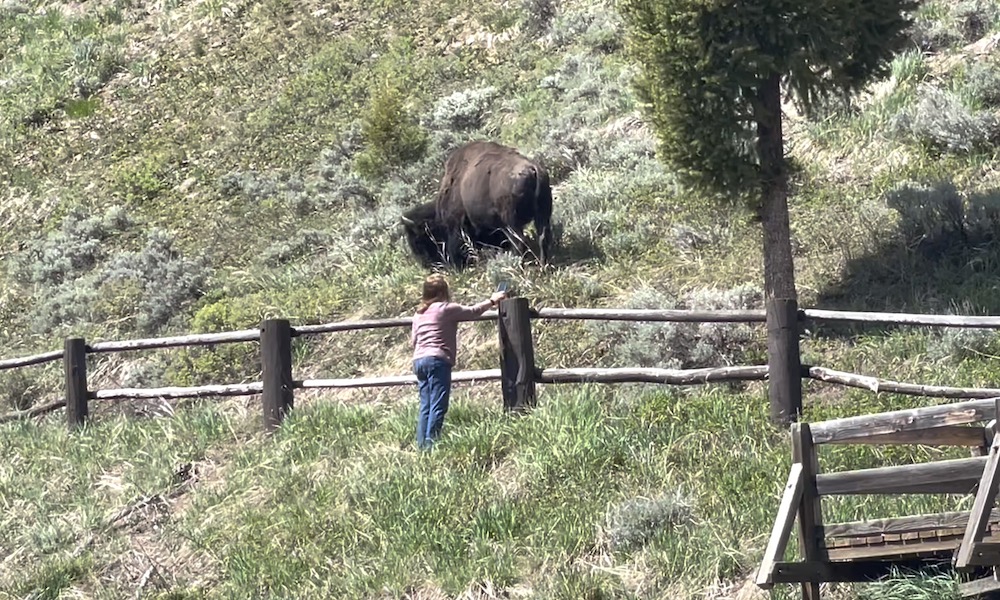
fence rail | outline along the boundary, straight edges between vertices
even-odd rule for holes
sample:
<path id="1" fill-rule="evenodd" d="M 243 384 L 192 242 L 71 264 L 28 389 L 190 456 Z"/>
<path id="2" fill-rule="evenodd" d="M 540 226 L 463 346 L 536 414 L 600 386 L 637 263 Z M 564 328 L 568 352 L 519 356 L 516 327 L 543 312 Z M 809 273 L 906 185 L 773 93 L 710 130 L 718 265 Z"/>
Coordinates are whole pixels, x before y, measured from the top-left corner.
<path id="1" fill-rule="evenodd" d="M 88 394 L 88 398 L 98 400 L 131 399 L 167 399 L 255 395 L 263 393 L 263 385 L 259 383 L 211 385 L 184 387 L 136 388 L 125 388 L 93 391 Z"/>
<path id="2" fill-rule="evenodd" d="M 412 317 L 401 317 L 397 318 L 365 320 L 343 321 L 324 324 L 299 326 L 293 327 L 293 336 L 360 330 L 364 330 L 382 328 L 407 327 L 412 324 Z M 468 320 L 471 321 L 480 321 L 497 320 L 498 316 L 497 311 L 488 311 L 477 317 Z"/>
<path id="3" fill-rule="evenodd" d="M 97 353 L 152 349 L 158 349 L 176 347 L 202 346 L 253 341 L 258 341 L 260 337 L 260 331 L 255 329 L 220 333 L 201 334 L 120 341 L 99 342 L 88 346 L 88 352 Z"/>
<path id="4" fill-rule="evenodd" d="M 867 312 L 842 311 L 815 309 L 804 309 L 801 313 L 804 318 L 820 321 L 840 321 L 862 323 L 875 323 L 897 325 L 934 326 L 968 328 L 1000 328 L 1000 317 L 994 316 L 970 316 Z"/>
<path id="5" fill-rule="evenodd" d="M 0 360 L 0 370 L 10 369 L 47 363 L 63 359 L 63 350 L 42 353 L 18 358 Z"/>
<path id="6" fill-rule="evenodd" d="M 741 366 L 684 370 L 676 369 L 646 368 L 586 368 L 542 369 L 536 380 L 541 383 L 655 383 L 675 385 L 689 385 L 728 381 L 740 381 L 767 380 L 768 366 L 762 366 Z"/>
<path id="7" fill-rule="evenodd" d="M 639 321 L 654 322 L 714 322 L 741 323 L 766 322 L 766 312 L 761 310 L 726 311 L 722 310 L 710 311 L 650 309 L 610 309 L 588 308 L 541 308 L 534 312 L 538 318 L 551 319 Z"/>
<path id="8" fill-rule="evenodd" d="M 906 383 L 866 376 L 814 366 L 805 366 L 804 370 L 807 377 L 811 379 L 878 392 L 895 393 L 905 395 L 959 399 L 974 398 L 988 398 L 1000 396 L 1000 389 L 994 388 L 966 388 Z"/>
<path id="9" fill-rule="evenodd" d="M 814 309 L 799 310 L 792 301 L 769 304 L 765 310 L 707 311 L 601 308 L 530 308 L 523 297 L 503 300 L 498 309 L 468 320 L 497 322 L 501 348 L 500 369 L 454 372 L 454 382 L 501 381 L 505 409 L 522 409 L 535 404 L 534 384 L 591 383 L 653 383 L 673 385 L 690 385 L 732 381 L 769 381 L 772 418 L 786 422 L 801 410 L 801 380 L 808 379 L 880 392 L 958 399 L 998 397 L 1000 389 L 951 387 L 900 382 L 799 363 L 799 337 L 802 321 L 839 321 L 924 326 L 1000 328 L 1000 317 L 983 317 L 837 311 Z M 117 341 L 104 341 L 88 344 L 79 339 L 67 340 L 64 349 L 0 361 L 0 371 L 62 360 L 66 373 L 66 398 L 0 417 L 0 423 L 44 414 L 65 406 L 71 427 L 79 425 L 87 417 L 87 400 L 202 397 L 262 394 L 267 428 L 275 427 L 292 406 L 294 389 L 342 389 L 415 385 L 414 375 L 336 379 L 293 380 L 289 341 L 294 337 L 352 331 L 411 326 L 411 316 L 385 319 L 353 320 L 294 326 L 280 319 L 266 321 L 257 329 Z M 535 320 L 610 320 L 640 322 L 731 323 L 768 323 L 769 364 L 688 369 L 630 368 L 538 368 L 535 363 L 530 321 Z M 263 374 L 261 382 L 187 387 L 131 388 L 89 391 L 86 382 L 86 354 L 91 354 L 238 343 L 260 342 Z"/>
<path id="10" fill-rule="evenodd" d="M 415 375 L 403 375 L 399 376 L 393 376 L 362 378 L 320 379 L 303 380 L 295 383 L 296 389 L 344 389 L 374 387 L 391 387 L 413 385 L 417 385 L 417 379 Z M 500 380 L 502 376 L 501 369 L 491 369 L 489 370 L 463 371 L 452 373 L 452 383 L 496 381 Z"/>

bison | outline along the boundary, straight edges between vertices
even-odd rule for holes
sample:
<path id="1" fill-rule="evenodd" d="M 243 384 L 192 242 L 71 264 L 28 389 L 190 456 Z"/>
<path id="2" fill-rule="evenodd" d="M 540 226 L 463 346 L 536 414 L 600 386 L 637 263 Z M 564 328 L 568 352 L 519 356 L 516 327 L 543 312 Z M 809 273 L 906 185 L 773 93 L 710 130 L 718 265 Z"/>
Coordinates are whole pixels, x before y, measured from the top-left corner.
<path id="1" fill-rule="evenodd" d="M 401 219 L 406 240 L 412 254 L 427 268 L 448 263 L 460 268 L 466 266 L 470 258 L 476 248 L 487 247 L 501 248 L 509 244 L 506 235 L 501 231 L 478 235 L 475 239 L 465 231 L 460 232 L 458 241 L 452 239 L 450 251 L 446 249 L 451 233 L 437 218 L 437 203 L 433 201 L 418 205 L 404 212 Z"/>
<path id="2" fill-rule="evenodd" d="M 456 267 L 464 266 L 475 246 L 512 247 L 521 254 L 532 250 L 522 231 L 529 222 L 533 222 L 542 265 L 550 263 L 553 237 L 551 228 L 552 196 L 548 175 L 542 166 L 526 158 L 514 149 L 491 142 L 475 141 L 455 149 L 448 157 L 436 200 L 410 209 L 401 217 L 410 250 L 426 265 L 444 261 Z"/>

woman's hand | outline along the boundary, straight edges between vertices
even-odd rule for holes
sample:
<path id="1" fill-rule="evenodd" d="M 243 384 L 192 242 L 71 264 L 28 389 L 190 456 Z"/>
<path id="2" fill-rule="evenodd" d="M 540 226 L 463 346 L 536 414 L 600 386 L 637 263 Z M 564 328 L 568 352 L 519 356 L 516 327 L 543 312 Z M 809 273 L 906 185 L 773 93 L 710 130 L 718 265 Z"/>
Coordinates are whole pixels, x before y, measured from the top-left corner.
<path id="1" fill-rule="evenodd" d="M 504 291 L 498 291 L 491 294 L 490 301 L 492 305 L 496 306 L 500 300 L 507 298 L 507 293 Z"/>

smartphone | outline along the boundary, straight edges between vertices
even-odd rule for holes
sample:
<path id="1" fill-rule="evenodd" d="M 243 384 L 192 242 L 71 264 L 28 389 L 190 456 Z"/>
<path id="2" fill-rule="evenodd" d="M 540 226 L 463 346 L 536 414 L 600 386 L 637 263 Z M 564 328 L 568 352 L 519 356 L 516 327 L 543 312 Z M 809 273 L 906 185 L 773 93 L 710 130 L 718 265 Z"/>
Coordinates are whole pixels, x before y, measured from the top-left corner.
<path id="1" fill-rule="evenodd" d="M 509 282 L 505 281 L 502 281 L 498 284 L 496 292 L 507 292 L 509 288 Z"/>

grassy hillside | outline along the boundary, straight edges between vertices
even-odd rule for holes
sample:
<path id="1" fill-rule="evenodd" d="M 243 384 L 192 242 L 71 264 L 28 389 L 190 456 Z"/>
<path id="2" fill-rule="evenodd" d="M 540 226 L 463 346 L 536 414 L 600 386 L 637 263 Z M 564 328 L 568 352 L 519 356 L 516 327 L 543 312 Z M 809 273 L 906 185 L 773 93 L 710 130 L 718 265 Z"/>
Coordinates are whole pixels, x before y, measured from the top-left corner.
<path id="1" fill-rule="evenodd" d="M 760 302 L 760 231 L 749 215 L 683 189 L 655 157 L 655 142 L 629 86 L 636 69 L 624 53 L 623 27 L 610 0 L 295 2 L 280 0 L 52 3 L 0 1 L 0 334 L 4 357 L 57 348 L 68 334 L 94 340 L 248 328 L 273 315 L 299 324 L 409 314 L 423 270 L 409 257 L 396 223 L 403 209 L 430 198 L 449 148 L 474 138 L 498 139 L 546 162 L 555 182 L 556 266 L 545 272 L 505 255 L 483 257 L 473 269 L 451 275 L 461 301 L 482 297 L 504 277 L 537 306 L 757 307 Z M 56 417 L 0 427 L 0 593 L 15 597 L 144 597 L 559 598 L 750 598 L 749 578 L 765 544 L 787 460 L 785 437 L 767 426 L 765 390 L 751 385 L 669 390 L 638 386 L 544 388 L 539 411 L 521 420 L 503 417 L 493 385 L 459 390 L 440 451 L 418 456 L 411 442 L 412 390 L 298 395 L 295 416 L 273 440 L 260 437 L 255 400 L 102 405 L 84 433 L 66 435 Z M 810 119 L 788 107 L 788 143 L 796 168 L 791 224 L 802 305 L 997 315 L 995 276 L 1000 259 L 1000 173 L 996 169 L 1000 91 L 1000 9 L 990 0 L 924 1 L 912 32 L 912 49 L 894 59 L 890 78 Z M 803 359 L 816 364 L 925 384 L 995 385 L 1000 341 L 993 332 L 819 328 L 806 334 Z M 541 366 L 703 366 L 763 362 L 763 336 L 754 328 L 538 323 L 536 355 Z M 126 387 L 252 381 L 260 378 L 255 348 L 235 346 L 103 356 L 91 367 L 91 387 Z M 341 334 L 295 344 L 296 377 L 342 377 L 407 372 L 405 331 Z M 809 384 L 808 419 L 914 405 L 916 400 Z M 0 373 L 1 410 L 26 407 L 59 394 L 59 366 Z M 952 579 L 927 578 L 835 591 L 845 598 L 948 597 Z M 464 330 L 462 368 L 495 367 L 495 331 L 481 323 Z M 957 506 L 926 500 L 830 506 L 830 519 Z M 839 451 L 823 458 L 832 466 L 885 464 L 936 453 L 926 447 L 909 452 Z"/>

